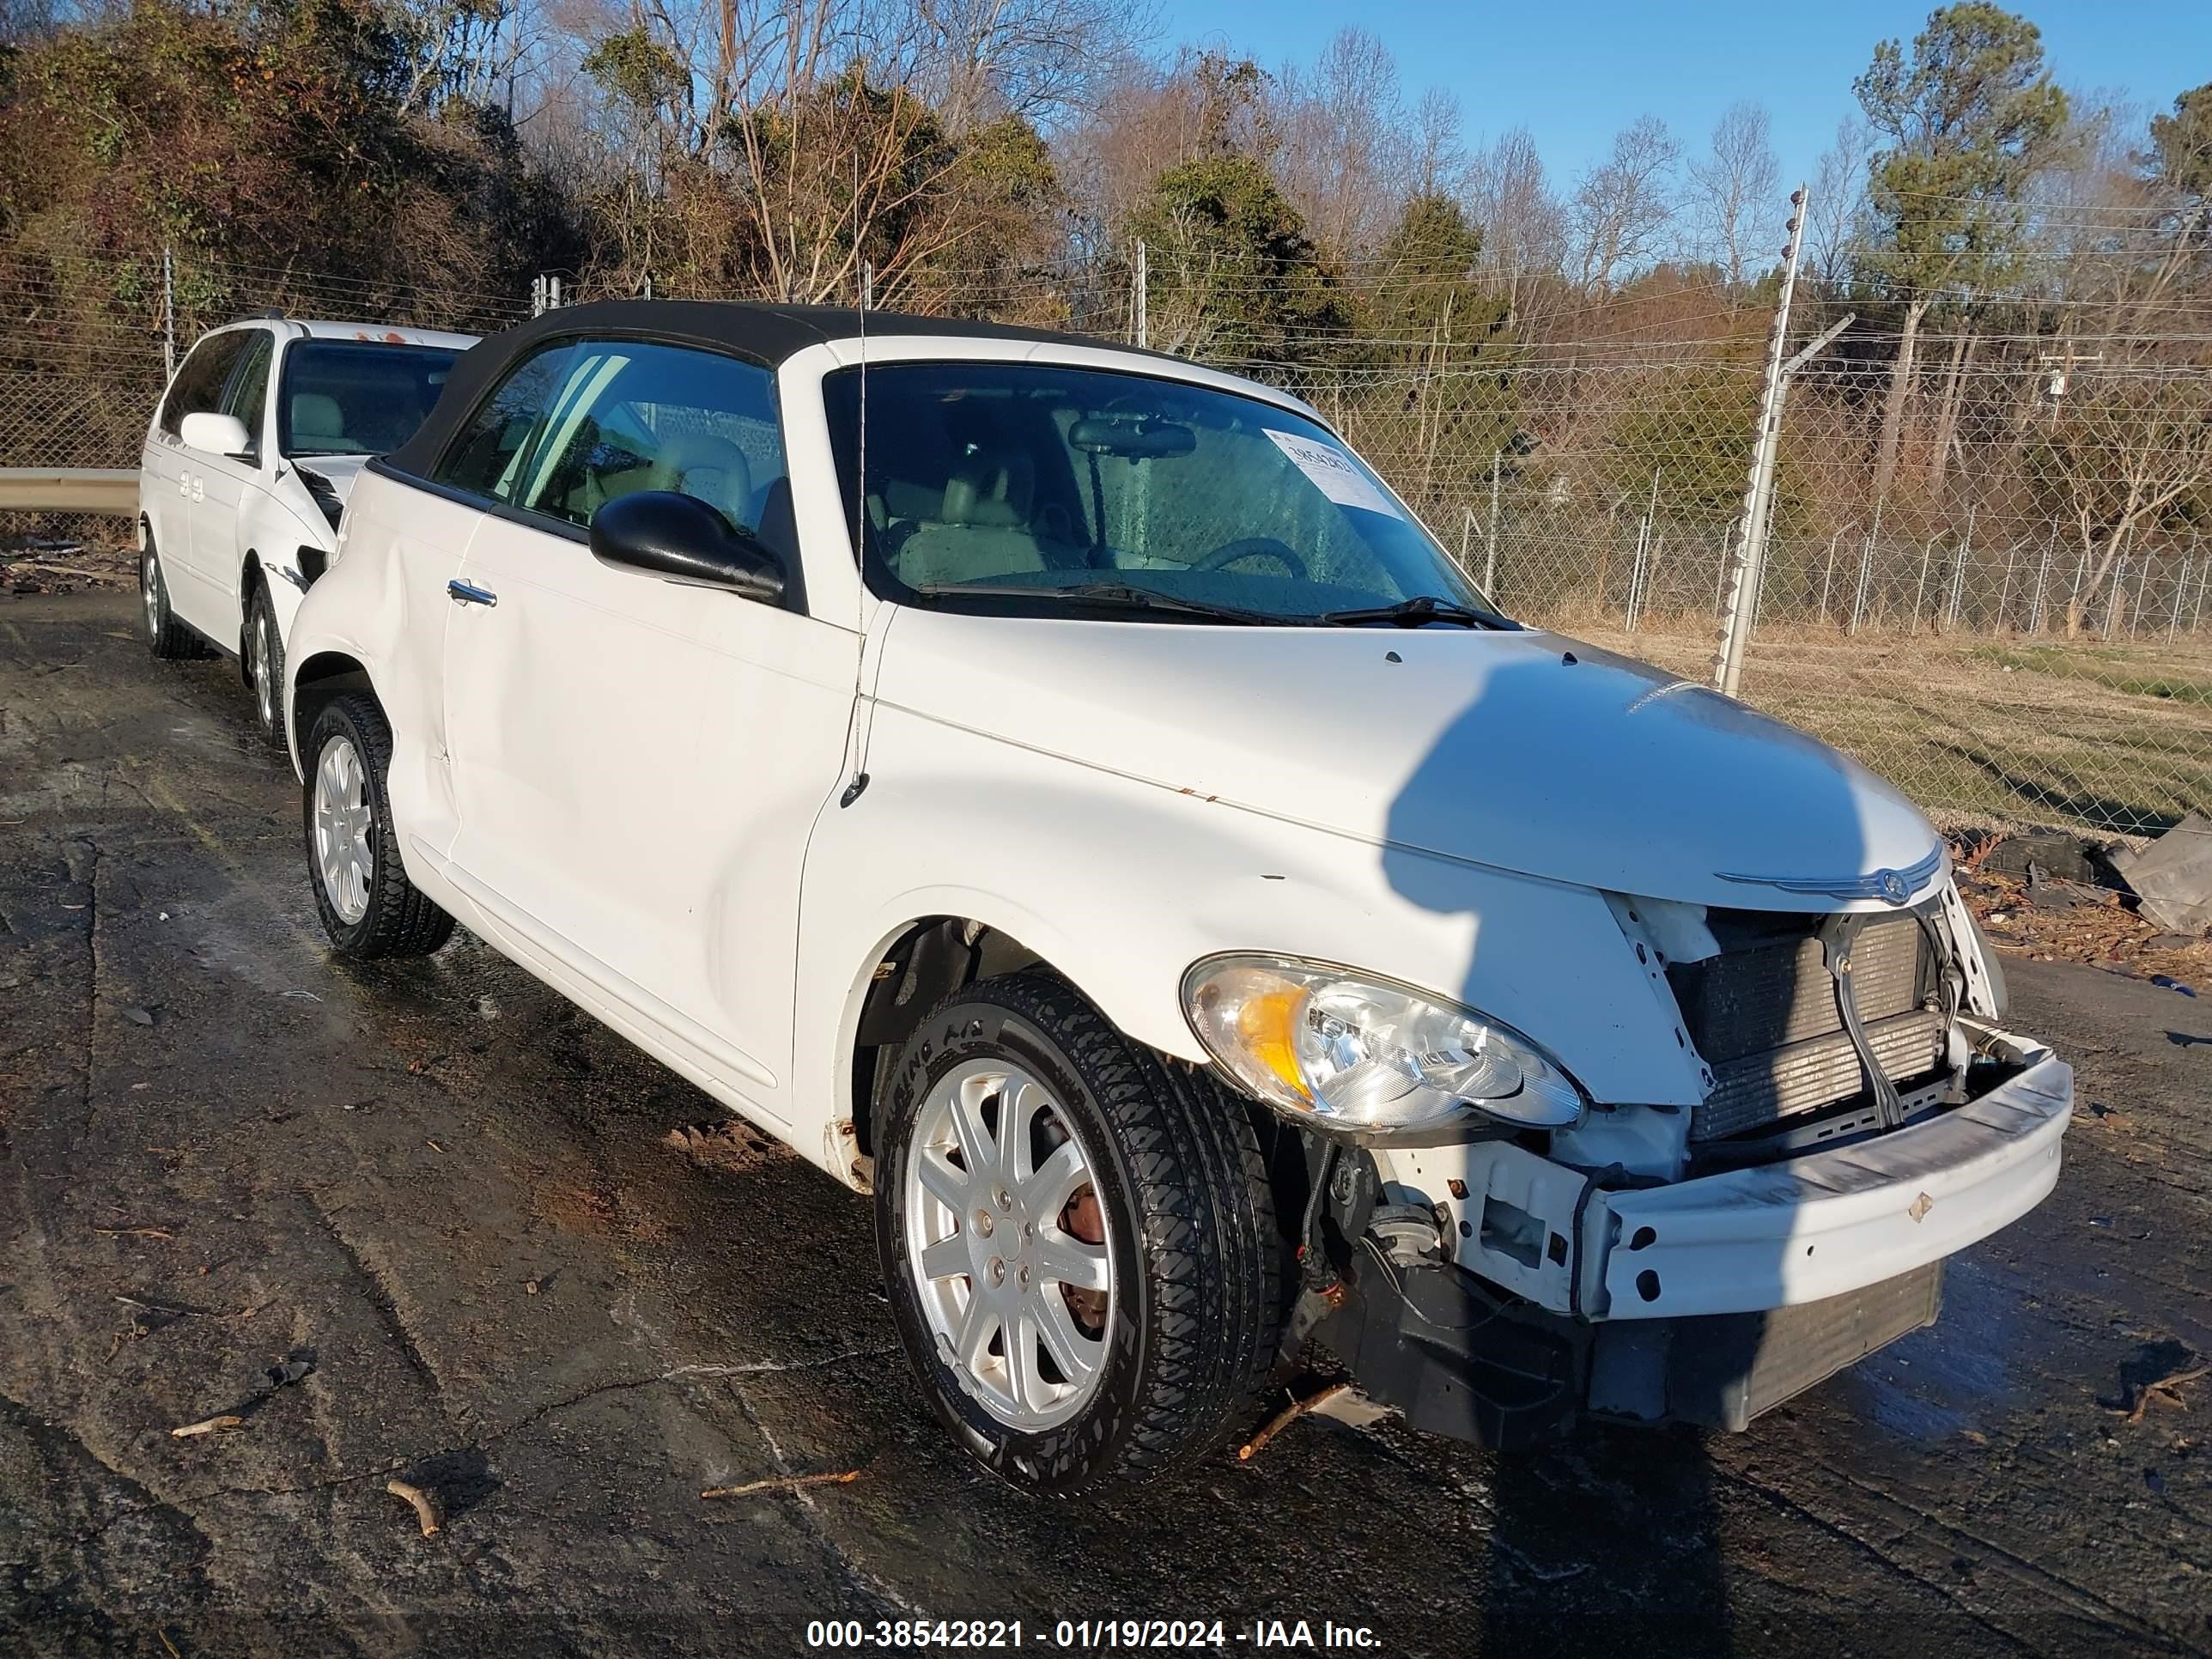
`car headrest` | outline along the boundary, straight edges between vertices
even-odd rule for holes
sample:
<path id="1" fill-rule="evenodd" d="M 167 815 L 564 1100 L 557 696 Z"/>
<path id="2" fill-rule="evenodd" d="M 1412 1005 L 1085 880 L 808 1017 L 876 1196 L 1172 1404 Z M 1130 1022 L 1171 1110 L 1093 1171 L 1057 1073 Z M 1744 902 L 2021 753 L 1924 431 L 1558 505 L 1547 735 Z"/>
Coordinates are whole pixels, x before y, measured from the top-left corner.
<path id="1" fill-rule="evenodd" d="M 1002 526 L 1027 524 L 1034 497 L 1035 468 L 1030 457 L 1019 452 L 987 450 L 978 447 L 958 463 L 947 480 L 940 522 L 957 525 Z"/>
<path id="2" fill-rule="evenodd" d="M 295 438 L 314 439 L 335 439 L 345 436 L 343 414 L 336 398 L 323 393 L 306 392 L 294 394 L 291 399 L 291 428 Z"/>
<path id="3" fill-rule="evenodd" d="M 753 487 L 749 463 L 743 451 L 733 441 L 707 432 L 672 434 L 662 446 L 658 464 L 671 487 L 712 503 L 737 522 L 743 522 L 750 509 Z"/>

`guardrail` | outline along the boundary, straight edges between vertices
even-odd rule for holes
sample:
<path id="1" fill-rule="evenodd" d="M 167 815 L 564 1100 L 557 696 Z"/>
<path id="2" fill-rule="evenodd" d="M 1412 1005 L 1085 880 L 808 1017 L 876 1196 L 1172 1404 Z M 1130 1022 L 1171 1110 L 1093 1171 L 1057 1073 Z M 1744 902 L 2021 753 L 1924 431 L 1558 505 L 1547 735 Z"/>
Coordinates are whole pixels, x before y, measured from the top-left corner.
<path id="1" fill-rule="evenodd" d="M 108 514 L 131 517 L 137 514 L 140 473 L 137 469 L 45 467 L 0 468 L 0 511 Z"/>

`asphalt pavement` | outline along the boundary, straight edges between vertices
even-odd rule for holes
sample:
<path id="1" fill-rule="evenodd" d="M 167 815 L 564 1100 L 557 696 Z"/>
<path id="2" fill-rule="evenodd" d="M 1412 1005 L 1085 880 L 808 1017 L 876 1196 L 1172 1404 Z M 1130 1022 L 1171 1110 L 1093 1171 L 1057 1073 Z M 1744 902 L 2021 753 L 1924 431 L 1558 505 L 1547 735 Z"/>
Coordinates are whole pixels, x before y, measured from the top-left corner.
<path id="1" fill-rule="evenodd" d="M 2011 961 L 2014 1025 L 2054 1041 L 2078 1065 L 2081 1108 L 2054 1198 L 1952 1265 L 1942 1322 L 1730 1437 L 1601 1432 L 1540 1455 L 1508 1458 L 1379 1425 L 1302 1420 L 1247 1464 L 1226 1451 L 1183 1481 L 1081 1508 L 1021 1499 L 971 1470 L 921 1407 L 879 1292 L 866 1202 L 727 1122 L 719 1107 L 466 936 L 428 962 L 363 971 L 332 961 L 313 915 L 289 767 L 253 736 L 234 665 L 150 660 L 128 594 L 0 597 L 0 1653 L 204 1655 L 788 1653 L 805 1649 L 811 1621 L 1021 1620 L 1023 1647 L 1059 1651 L 1060 1622 L 1142 1617 L 1220 1624 L 1231 1650 L 1334 1625 L 1386 1654 L 2057 1655 L 2203 1653 L 2212 1642 L 2212 1376 L 2144 1399 L 2142 1385 L 2212 1358 L 2212 1000 L 2081 967 Z M 851 1482 L 702 1500 L 702 1490 L 854 1469 Z M 433 1493 L 443 1525 L 428 1537 L 392 1480 Z M 239 1425 L 179 1438 L 173 1431 L 228 1415 Z"/>

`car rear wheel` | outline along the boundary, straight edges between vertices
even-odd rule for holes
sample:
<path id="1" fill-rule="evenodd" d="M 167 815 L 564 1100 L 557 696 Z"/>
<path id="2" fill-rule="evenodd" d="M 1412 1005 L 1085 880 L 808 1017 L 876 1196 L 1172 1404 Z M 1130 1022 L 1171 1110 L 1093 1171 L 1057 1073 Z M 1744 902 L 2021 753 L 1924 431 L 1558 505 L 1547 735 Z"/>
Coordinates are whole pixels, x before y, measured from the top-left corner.
<path id="1" fill-rule="evenodd" d="M 1257 1142 L 1244 1108 L 1202 1073 L 1128 1041 L 1062 981 L 1026 973 L 977 982 L 941 1004 L 908 1041 L 878 1107 L 876 1184 L 878 1247 L 899 1333 L 940 1419 L 986 1468 L 1018 1488 L 1050 1497 L 1157 1477 L 1203 1457 L 1245 1408 L 1276 1357 L 1286 1260 Z"/>
<path id="2" fill-rule="evenodd" d="M 139 572 L 141 586 L 143 625 L 152 654 L 159 659 L 173 660 L 198 659 L 208 654 L 208 648 L 188 626 L 176 618 L 170 606 L 164 571 L 150 529 L 143 531 Z"/>
<path id="3" fill-rule="evenodd" d="M 255 585 L 247 616 L 244 644 L 249 679 L 254 697 L 257 722 L 265 738 L 273 744 L 284 747 L 286 741 L 283 717 L 284 646 L 264 579 Z"/>
<path id="4" fill-rule="evenodd" d="M 339 955 L 357 959 L 429 954 L 447 941 L 455 928 L 453 918 L 410 883 L 397 853 L 386 784 L 392 738 L 381 708 L 369 697 L 354 694 L 337 699 L 317 717 L 304 752 L 308 769 L 303 789 L 303 828 L 316 906 L 326 932 Z"/>

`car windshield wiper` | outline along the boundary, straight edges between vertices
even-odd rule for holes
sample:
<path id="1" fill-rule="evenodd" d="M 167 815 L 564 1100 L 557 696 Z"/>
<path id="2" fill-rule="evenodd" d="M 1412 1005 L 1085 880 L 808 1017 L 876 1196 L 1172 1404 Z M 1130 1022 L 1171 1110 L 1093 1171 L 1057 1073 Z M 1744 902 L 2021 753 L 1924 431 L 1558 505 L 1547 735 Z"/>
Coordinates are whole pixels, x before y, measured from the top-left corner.
<path id="1" fill-rule="evenodd" d="M 1312 622 L 1329 625 L 1356 625 L 1374 623 L 1385 623 L 1407 628 L 1434 621 L 1495 630 L 1512 630 L 1516 625 L 1499 614 L 1428 595 L 1419 595 L 1392 605 L 1334 611 L 1311 617 Z"/>
<path id="2" fill-rule="evenodd" d="M 1060 600 L 1100 608 L 1154 611 L 1247 625 L 1279 625 L 1292 619 L 1182 598 L 1133 584 L 1099 582 L 1059 586 L 975 583 L 933 585 L 915 590 L 920 597 L 929 602 L 959 597 Z"/>

